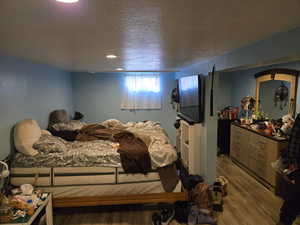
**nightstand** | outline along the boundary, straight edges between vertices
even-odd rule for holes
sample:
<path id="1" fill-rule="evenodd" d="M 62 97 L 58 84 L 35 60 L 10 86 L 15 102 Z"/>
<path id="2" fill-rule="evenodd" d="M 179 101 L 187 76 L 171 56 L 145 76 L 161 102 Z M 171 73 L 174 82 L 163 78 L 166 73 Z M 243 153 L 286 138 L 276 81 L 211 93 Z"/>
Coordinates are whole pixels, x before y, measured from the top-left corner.
<path id="1" fill-rule="evenodd" d="M 52 202 L 52 195 L 50 192 L 49 195 L 47 197 L 39 207 L 37 208 L 32 216 L 28 216 L 28 215 L 24 218 L 20 218 L 7 223 L 0 223 L 2 225 L 31 225 L 43 210 L 44 208 L 45 210 L 46 220 L 46 224 L 49 225 L 53 225 L 53 221 Z"/>

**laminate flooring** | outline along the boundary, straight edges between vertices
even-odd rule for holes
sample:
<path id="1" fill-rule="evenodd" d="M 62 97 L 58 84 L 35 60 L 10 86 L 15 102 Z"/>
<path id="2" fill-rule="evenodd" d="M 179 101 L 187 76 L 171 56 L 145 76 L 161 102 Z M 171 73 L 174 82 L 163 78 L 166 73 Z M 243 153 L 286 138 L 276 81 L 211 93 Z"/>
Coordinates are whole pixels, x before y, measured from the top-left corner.
<path id="1" fill-rule="evenodd" d="M 224 200 L 224 211 L 219 216 L 219 220 L 218 225 L 275 225 L 278 220 L 279 211 L 282 201 L 271 192 L 240 168 L 233 163 L 231 161 L 228 157 L 220 156 L 222 157 L 218 157 L 217 170 L 218 175 L 224 176 L 229 180 L 228 191 L 228 196 Z M 158 211 L 153 206 L 114 206 L 112 207 L 86 207 L 67 209 L 56 209 L 54 212 L 54 224 L 57 225 L 151 225 L 151 216 L 153 212 Z M 172 221 L 169 225 L 178 225 L 177 221 Z"/>
<path id="2" fill-rule="evenodd" d="M 217 174 L 226 177 L 229 183 L 228 190 L 228 196 L 224 198 L 224 212 L 219 215 L 219 225 L 276 225 L 278 221 L 280 208 L 282 204 L 282 200 L 274 195 L 274 194 L 257 181 L 251 176 L 235 164 L 227 157 L 223 156 L 218 157 L 217 170 Z"/>

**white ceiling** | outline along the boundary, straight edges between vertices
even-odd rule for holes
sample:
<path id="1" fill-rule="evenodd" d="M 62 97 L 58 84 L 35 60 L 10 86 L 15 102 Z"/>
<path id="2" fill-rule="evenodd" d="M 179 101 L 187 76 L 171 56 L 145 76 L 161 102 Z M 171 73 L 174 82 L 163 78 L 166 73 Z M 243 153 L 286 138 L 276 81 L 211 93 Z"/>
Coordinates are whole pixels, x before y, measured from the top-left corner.
<path id="1" fill-rule="evenodd" d="M 72 71 L 111 71 L 118 67 L 122 67 L 128 70 L 175 70 L 196 60 L 205 60 L 267 37 L 275 33 L 291 29 L 300 25 L 300 0 L 294 0 L 81 0 L 77 3 L 69 5 L 56 2 L 52 0 L 0 0 L 0 54 L 11 55 L 47 64 Z M 105 59 L 105 54 L 115 54 L 119 56 L 116 60 Z"/>

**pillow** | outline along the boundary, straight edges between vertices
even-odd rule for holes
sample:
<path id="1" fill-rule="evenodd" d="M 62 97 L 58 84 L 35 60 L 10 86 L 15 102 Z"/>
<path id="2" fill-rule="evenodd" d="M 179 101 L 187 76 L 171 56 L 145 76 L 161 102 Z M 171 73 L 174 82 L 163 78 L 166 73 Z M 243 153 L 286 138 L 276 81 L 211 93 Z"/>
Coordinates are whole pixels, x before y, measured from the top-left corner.
<path id="1" fill-rule="evenodd" d="M 31 156 L 38 154 L 38 151 L 33 148 L 33 144 L 37 141 L 38 141 L 41 135 L 41 130 L 38 124 L 35 120 L 30 119 L 26 119 L 17 123 L 14 129 L 14 141 L 16 149 L 20 152 L 26 155 Z"/>
<path id="2" fill-rule="evenodd" d="M 41 135 L 53 135 L 47 130 L 41 130 Z"/>
<path id="3" fill-rule="evenodd" d="M 48 128 L 49 128 L 55 124 L 58 123 L 65 123 L 69 121 L 68 112 L 67 114 L 66 110 L 60 109 L 61 110 L 56 110 L 50 113 L 49 118 Z"/>
<path id="4" fill-rule="evenodd" d="M 108 128 L 124 129 L 125 128 L 124 124 L 119 121 L 120 120 L 114 119 L 108 119 L 110 120 L 106 120 L 100 124 L 102 124 L 102 125 Z"/>

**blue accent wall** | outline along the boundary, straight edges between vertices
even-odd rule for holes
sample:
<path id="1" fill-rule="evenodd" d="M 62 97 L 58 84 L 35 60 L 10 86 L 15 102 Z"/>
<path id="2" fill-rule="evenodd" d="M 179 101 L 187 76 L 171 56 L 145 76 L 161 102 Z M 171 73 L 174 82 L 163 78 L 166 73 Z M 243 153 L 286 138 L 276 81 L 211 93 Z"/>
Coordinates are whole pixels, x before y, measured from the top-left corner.
<path id="1" fill-rule="evenodd" d="M 123 122 L 151 120 L 160 122 L 162 126 L 166 131 L 170 138 L 173 144 L 175 144 L 175 129 L 173 125 L 176 117 L 176 112 L 172 107 L 170 103 L 171 99 L 170 97 L 172 89 L 176 86 L 174 77 L 174 73 L 161 73 L 162 109 L 158 110 L 139 110 L 134 112 L 127 110 L 121 110 L 121 103 L 123 80 L 124 73 L 98 73 L 94 74 L 88 73 L 72 73 L 72 78 L 74 110 L 82 112 L 85 116 L 85 120 L 88 122 L 98 122 L 114 118 Z"/>
<path id="2" fill-rule="evenodd" d="M 250 65 L 255 65 L 267 63 L 281 59 L 282 60 L 287 59 L 300 58 L 300 27 L 295 29 L 285 32 L 278 33 L 273 35 L 268 38 L 264 39 L 235 50 L 226 54 L 216 57 L 212 60 L 196 62 L 189 65 L 181 69 L 181 73 L 189 73 L 194 72 L 206 74 L 211 70 L 215 63 L 217 71 L 218 71 Z"/>
<path id="3" fill-rule="evenodd" d="M 299 61 L 297 62 L 293 62 L 281 64 L 278 64 L 270 66 L 259 67 L 252 69 L 224 73 L 224 77 L 226 77 L 227 81 L 228 82 L 223 84 L 227 86 L 228 86 L 231 91 L 230 96 L 230 101 L 227 101 L 228 105 L 236 106 L 240 106 L 240 100 L 244 97 L 248 95 L 256 97 L 255 96 L 256 82 L 254 76 L 257 72 L 259 72 L 270 69 L 275 68 L 281 68 L 292 69 L 300 71 L 300 63 Z M 299 87 L 300 81 L 298 76 L 297 102 L 296 103 L 296 113 L 300 113 L 300 89 Z"/>
<path id="4" fill-rule="evenodd" d="M 40 126 L 45 129 L 47 126 L 49 113 L 53 110 L 62 108 L 72 112 L 72 90 L 70 73 L 44 65 L 30 62 L 12 57 L 0 56 L 0 139 L 0 159 L 4 158 L 9 154 L 10 148 L 10 130 L 17 121 L 27 118 L 31 118 L 37 120 Z"/>

